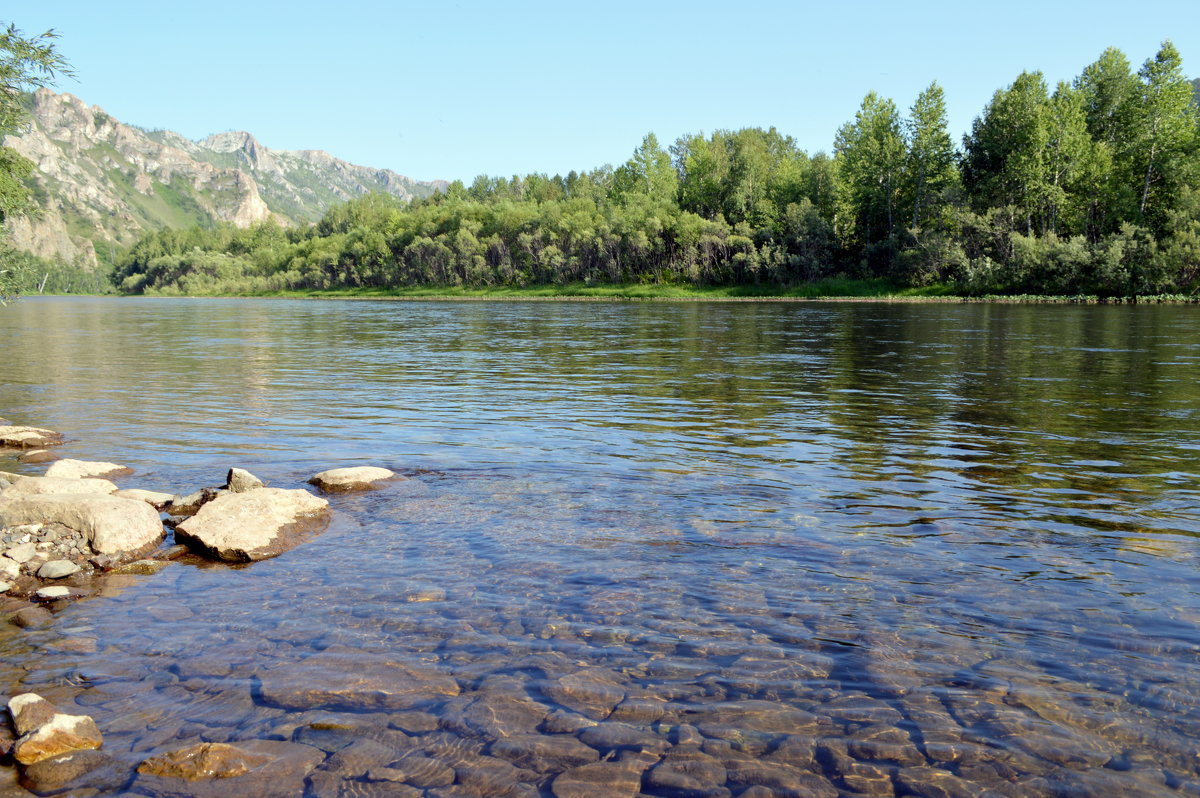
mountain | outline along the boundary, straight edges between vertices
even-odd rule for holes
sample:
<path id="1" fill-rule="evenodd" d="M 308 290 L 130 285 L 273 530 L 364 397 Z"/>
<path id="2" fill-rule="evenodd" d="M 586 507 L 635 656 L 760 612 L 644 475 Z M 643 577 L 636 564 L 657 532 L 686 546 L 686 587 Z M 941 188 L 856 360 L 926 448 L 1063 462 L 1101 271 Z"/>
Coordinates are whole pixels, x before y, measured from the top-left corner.
<path id="1" fill-rule="evenodd" d="M 150 230 L 229 222 L 241 227 L 272 218 L 286 225 L 314 222 L 333 204 L 371 192 L 385 192 L 406 200 L 445 189 L 445 181 L 420 182 L 392 171 L 355 165 L 318 150 L 285 151 L 268 149 L 247 132 L 226 132 L 196 142 L 168 130 L 149 131 L 121 123 L 96 106 L 89 106 L 75 96 L 41 89 L 27 98 L 31 121 L 23 132 L 6 136 L 3 142 L 37 164 L 31 185 L 41 213 L 32 218 L 14 218 L 7 221 L 9 239 L 16 247 L 46 258 L 84 266 L 111 261 L 114 252 Z"/>

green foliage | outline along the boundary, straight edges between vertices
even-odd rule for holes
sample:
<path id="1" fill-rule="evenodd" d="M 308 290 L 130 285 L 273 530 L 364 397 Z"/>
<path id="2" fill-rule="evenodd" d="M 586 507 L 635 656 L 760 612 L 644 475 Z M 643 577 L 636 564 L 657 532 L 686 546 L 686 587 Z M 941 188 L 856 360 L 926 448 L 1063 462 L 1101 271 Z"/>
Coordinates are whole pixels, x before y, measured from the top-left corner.
<path id="1" fill-rule="evenodd" d="M 27 112 L 24 97 L 29 90 L 44 85 L 59 75 L 72 75 L 69 65 L 56 50 L 54 44 L 55 34 L 52 30 L 33 37 L 26 37 L 12 24 L 0 30 L 0 137 L 16 129 L 24 120 Z M 32 171 L 33 164 L 9 147 L 0 147 L 0 222 L 11 215 L 31 213 L 35 208 L 30 191 L 25 182 Z M 0 241 L 0 304 L 18 295 L 27 271 L 27 261 Z"/>
<path id="2" fill-rule="evenodd" d="M 1135 75 L 1121 51 L 1107 50 L 1074 81 L 1049 89 L 1040 72 L 1026 72 L 995 94 L 956 153 L 948 132 L 945 94 L 935 82 L 918 95 L 905 119 L 891 100 L 869 92 L 855 117 L 838 131 L 833 155 L 806 153 L 775 129 L 752 128 L 682 136 L 667 150 L 649 133 L 624 164 L 565 175 L 483 176 L 405 204 L 385 194 L 368 195 L 335 206 L 311 227 L 283 229 L 271 223 L 240 230 L 224 225 L 147 234 L 117 261 L 112 280 L 125 293 L 201 293 L 360 292 L 367 295 L 494 292 L 595 292 L 626 296 L 634 285 L 646 295 L 712 291 L 803 294 L 814 286 L 902 286 L 913 292 L 1074 296 L 1187 295 L 1200 289 L 1200 146 L 1192 84 L 1183 79 L 1178 54 L 1168 43 Z M 160 214 L 171 208 L 169 186 L 145 201 L 163 201 Z"/>

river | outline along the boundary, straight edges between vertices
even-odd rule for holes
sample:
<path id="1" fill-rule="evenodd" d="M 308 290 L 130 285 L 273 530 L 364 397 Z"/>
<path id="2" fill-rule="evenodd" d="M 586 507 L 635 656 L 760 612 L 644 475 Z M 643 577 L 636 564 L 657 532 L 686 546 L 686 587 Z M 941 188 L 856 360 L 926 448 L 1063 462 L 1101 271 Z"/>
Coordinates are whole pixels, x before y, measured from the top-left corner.
<path id="1" fill-rule="evenodd" d="M 430 795 L 552 795 L 560 773 L 601 761 L 633 774 L 633 788 L 647 795 L 1114 795 L 1200 794 L 1200 580 L 1200 310 L 1192 306 L 1075 306 L 842 303 L 398 302 L 180 299 L 30 298 L 0 310 L 0 416 L 66 433 L 62 456 L 114 461 L 136 470 L 119 484 L 185 494 L 242 466 L 277 487 L 300 487 L 313 472 L 346 465 L 383 465 L 408 477 L 375 492 L 330 496 L 336 520 L 325 534 L 277 558 L 242 567 L 180 562 L 153 576 L 120 578 L 61 611 L 47 629 L 0 631 L 0 675 L 9 693 L 33 690 L 97 720 L 108 752 L 128 764 L 196 741 L 297 740 L 331 754 L 307 780 L 309 795 L 410 794 L 367 773 L 409 756 L 441 776 L 412 776 L 403 787 Z M 415 696 L 410 708 L 380 712 L 337 700 L 348 670 L 371 674 L 382 662 L 450 680 L 451 688 Z M 335 753 L 358 740 L 375 745 L 360 769 Z M 0 470 L 40 473 L 1 452 Z M 7 767 L 0 793 L 24 794 Z"/>

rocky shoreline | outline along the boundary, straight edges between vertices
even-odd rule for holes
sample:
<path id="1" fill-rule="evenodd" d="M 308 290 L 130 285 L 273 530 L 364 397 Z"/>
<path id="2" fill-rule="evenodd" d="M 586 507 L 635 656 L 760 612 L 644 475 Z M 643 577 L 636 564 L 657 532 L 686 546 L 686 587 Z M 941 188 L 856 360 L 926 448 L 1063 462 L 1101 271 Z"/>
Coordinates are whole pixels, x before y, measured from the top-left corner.
<path id="1" fill-rule="evenodd" d="M 119 486 L 109 479 L 132 476 L 133 470 L 116 463 L 61 459 L 51 449 L 64 443 L 64 436 L 52 430 L 11 424 L 0 418 L 0 449 L 19 450 L 22 464 L 50 464 L 41 477 L 0 471 L 0 611 L 14 625 L 28 629 L 42 627 L 71 602 L 97 594 L 108 575 L 153 575 L 173 561 L 186 558 L 246 563 L 277 556 L 325 530 L 330 518 L 329 501 L 306 490 L 273 488 L 243 468 L 229 468 L 224 484 L 177 495 Z M 7 700 L 12 730 L 0 729 L 0 766 L 14 765 L 21 770 L 21 784 L 39 794 L 59 794 L 86 780 L 89 789 L 120 789 L 130 777 L 100 750 L 104 737 L 88 715 L 67 715 L 36 693 L 22 693 Z M 254 772 L 266 781 L 297 752 L 207 744 L 148 758 L 136 768 L 142 780 L 154 781 L 158 794 L 229 794 L 202 785 Z M 386 481 L 404 478 L 378 466 L 323 470 L 308 481 L 325 493 L 374 489 Z"/>

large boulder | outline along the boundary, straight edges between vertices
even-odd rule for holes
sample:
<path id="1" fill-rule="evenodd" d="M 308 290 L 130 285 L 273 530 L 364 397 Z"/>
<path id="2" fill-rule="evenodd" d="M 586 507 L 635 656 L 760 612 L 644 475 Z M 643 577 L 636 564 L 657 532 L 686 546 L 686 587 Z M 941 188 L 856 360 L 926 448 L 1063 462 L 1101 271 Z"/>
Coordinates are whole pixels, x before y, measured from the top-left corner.
<path id="1" fill-rule="evenodd" d="M 0 446 L 27 449 L 39 449 L 48 446 L 61 444 L 63 440 L 62 434 L 54 431 L 34 427 L 6 425 L 0 427 Z"/>
<path id="2" fill-rule="evenodd" d="M 308 482 L 328 492 L 344 492 L 374 489 L 379 482 L 397 478 L 396 474 L 389 469 L 370 466 L 338 468 L 321 472 L 310 478 Z"/>
<path id="3" fill-rule="evenodd" d="M 228 561 L 243 562 L 260 560 L 275 556 L 296 546 L 311 534 L 324 528 L 329 519 L 328 502 L 303 490 L 288 490 L 276 488 L 262 488 L 242 493 L 225 493 L 203 505 L 194 516 L 179 524 L 176 530 L 176 539 L 212 557 Z"/>
<path id="4" fill-rule="evenodd" d="M 97 553 L 122 558 L 142 553 L 157 544 L 165 534 L 159 514 L 148 503 L 107 495 L 72 494 L 14 494 L 15 485 L 0 495 L 0 527 L 27 524 L 57 523 L 84 534 L 92 550 Z M 80 483 L 91 483 L 99 480 L 73 480 Z"/>
<path id="5" fill-rule="evenodd" d="M 132 469 L 115 463 L 95 461 L 83 461 L 68 458 L 57 461 L 50 465 L 45 473 L 45 477 L 57 477 L 74 479 L 128 475 L 132 473 Z"/>
<path id="6" fill-rule="evenodd" d="M 4 491 L 5 495 L 24 494 L 78 494 L 107 495 L 117 491 L 117 485 L 105 479 L 84 479 L 48 476 L 36 477 L 6 473 L 2 476 L 10 483 Z"/>
<path id="7" fill-rule="evenodd" d="M 99 748 L 102 743 L 102 736 L 91 717 L 84 715 L 69 715 L 62 713 L 52 704 L 33 692 L 13 696 L 8 703 L 15 731 L 19 736 L 12 749 L 12 757 L 22 765 L 29 765 L 78 750 L 89 750 Z"/>

